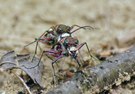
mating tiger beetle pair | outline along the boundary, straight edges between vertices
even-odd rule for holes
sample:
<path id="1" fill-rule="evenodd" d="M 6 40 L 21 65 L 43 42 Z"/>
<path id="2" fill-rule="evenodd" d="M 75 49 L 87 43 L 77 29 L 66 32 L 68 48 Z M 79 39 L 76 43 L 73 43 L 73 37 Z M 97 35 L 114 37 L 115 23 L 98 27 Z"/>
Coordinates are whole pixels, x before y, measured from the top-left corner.
<path id="1" fill-rule="evenodd" d="M 55 74 L 54 63 L 56 63 L 56 62 L 64 57 L 69 57 L 69 56 L 75 60 L 79 67 L 81 67 L 80 61 L 78 59 L 78 51 L 85 45 L 88 51 L 90 57 L 92 57 L 91 53 L 90 52 L 89 48 L 86 42 L 82 43 L 79 43 L 79 40 L 71 35 L 73 34 L 73 33 L 81 29 L 94 29 L 93 27 L 89 26 L 80 26 L 76 25 L 68 26 L 63 24 L 59 24 L 59 25 L 52 26 L 52 27 L 44 32 L 40 37 L 35 39 L 36 40 L 32 42 L 25 46 L 26 47 L 36 42 L 36 45 L 34 55 L 33 57 L 35 57 L 36 53 L 37 53 L 37 49 L 38 45 L 39 42 L 44 44 L 49 45 L 51 46 L 50 50 L 44 50 L 41 55 L 40 58 L 40 60 L 38 64 L 39 64 L 44 54 L 49 57 L 49 56 L 54 57 L 54 59 L 50 58 L 52 61 L 53 75 L 53 80 L 55 80 Z M 75 29 L 73 28 L 78 27 Z M 34 66 L 35 67 L 38 65 Z"/>

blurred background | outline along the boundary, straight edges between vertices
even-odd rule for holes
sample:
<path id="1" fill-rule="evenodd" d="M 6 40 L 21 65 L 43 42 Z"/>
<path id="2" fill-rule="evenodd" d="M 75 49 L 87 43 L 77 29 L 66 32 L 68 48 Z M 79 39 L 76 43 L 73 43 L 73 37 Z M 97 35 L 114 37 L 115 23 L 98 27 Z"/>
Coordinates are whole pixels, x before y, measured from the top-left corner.
<path id="1" fill-rule="evenodd" d="M 89 25 L 99 29 L 91 30 L 81 30 L 74 34 L 74 35 L 78 36 L 79 40 L 82 42 L 87 42 L 91 50 L 92 49 L 96 53 L 102 52 L 103 49 L 106 48 L 110 49 L 113 48 L 119 49 L 126 48 L 134 44 L 135 42 L 135 0 L 0 0 L 0 51 L 4 51 L 15 50 L 16 52 L 20 52 L 25 45 L 31 42 L 36 38 L 40 36 L 44 31 L 48 29 L 52 26 L 58 24 L 63 24 L 71 26 L 75 24 L 82 26 L 87 25 Z M 32 45 L 28 47 L 29 52 L 33 52 L 35 47 L 36 46 Z M 124 94 L 128 94 L 130 93 L 126 93 Z"/>
<path id="2" fill-rule="evenodd" d="M 0 0 L 0 18 L 1 16 L 0 23 L 0 48 L 1 50 L 10 49 L 8 50 L 14 49 L 19 51 L 21 47 L 34 40 L 34 38 L 38 37 L 39 36 L 46 30 L 53 25 L 60 24 L 65 24 L 71 26 L 75 24 L 82 26 L 84 25 L 88 25 L 99 28 L 98 30 L 84 31 L 80 31 L 76 33 L 80 37 L 82 41 L 88 41 L 88 43 L 90 47 L 94 47 L 100 44 L 104 44 L 111 41 L 114 41 L 115 38 L 119 38 L 124 34 L 127 32 L 135 32 L 135 1 L 133 0 L 101 0 L 97 1 L 93 0 L 58 0 L 60 1 L 52 0 L 24 0 L 20 1 L 16 0 Z M 127 37 L 129 36 L 125 36 L 125 38 Z"/>

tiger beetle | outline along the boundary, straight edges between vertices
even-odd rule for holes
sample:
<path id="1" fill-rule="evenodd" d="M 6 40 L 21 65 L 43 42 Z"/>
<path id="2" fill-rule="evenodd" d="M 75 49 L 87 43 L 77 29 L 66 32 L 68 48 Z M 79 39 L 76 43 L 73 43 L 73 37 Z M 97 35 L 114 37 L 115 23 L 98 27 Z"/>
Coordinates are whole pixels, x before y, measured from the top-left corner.
<path id="1" fill-rule="evenodd" d="M 36 42 L 36 45 L 34 54 L 34 58 L 37 52 L 38 43 L 40 42 L 44 44 L 49 45 L 51 46 L 50 50 L 45 51 L 45 49 L 42 53 L 40 57 L 40 61 L 39 61 L 38 65 L 37 65 L 33 67 L 30 68 L 33 68 L 39 65 L 40 62 L 44 54 L 49 58 L 52 60 L 53 75 L 53 79 L 55 82 L 55 76 L 54 63 L 55 63 L 59 60 L 64 57 L 69 57 L 69 56 L 74 59 L 77 63 L 79 67 L 81 66 L 78 55 L 78 52 L 85 44 L 91 58 L 92 56 L 90 52 L 89 48 L 86 42 L 79 44 L 79 40 L 77 38 L 73 37 L 72 36 L 73 33 L 81 29 L 85 29 L 89 28 L 90 29 L 94 29 L 93 27 L 89 26 L 82 26 L 76 25 L 68 26 L 63 24 L 59 24 L 59 25 L 52 26 L 52 27 L 44 32 L 39 38 L 35 38 L 35 41 L 32 42 L 25 46 L 24 47 L 24 48 Z M 54 58 L 55 59 L 50 58 L 50 56 Z M 73 28 L 78 27 L 75 29 Z"/>

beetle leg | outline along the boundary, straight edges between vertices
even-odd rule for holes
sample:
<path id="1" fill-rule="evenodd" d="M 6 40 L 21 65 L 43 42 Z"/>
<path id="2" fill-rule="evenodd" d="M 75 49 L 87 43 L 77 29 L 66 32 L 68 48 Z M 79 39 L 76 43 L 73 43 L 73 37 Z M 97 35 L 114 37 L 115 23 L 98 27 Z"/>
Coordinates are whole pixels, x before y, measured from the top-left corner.
<path id="1" fill-rule="evenodd" d="M 50 54 L 55 54 L 57 53 L 53 50 L 48 50 L 50 51 L 43 51 L 41 55 L 39 63 L 40 63 L 41 60 L 43 56 L 43 54 L 46 54 L 48 58 L 52 60 L 52 64 L 53 74 L 53 81 L 56 82 L 55 77 L 56 76 L 55 73 L 54 63 L 55 63 L 63 57 L 65 56 L 63 55 L 61 55 L 57 57 L 54 57 L 57 59 L 54 60 L 48 56 L 48 54 L 52 55 Z"/>
<path id="2" fill-rule="evenodd" d="M 89 48 L 87 43 L 85 42 L 81 44 L 77 47 L 77 50 L 80 50 L 85 44 L 88 51 L 90 58 L 93 59 L 93 58 L 98 61 L 99 61 L 96 57 L 92 55 Z"/>
<path id="3" fill-rule="evenodd" d="M 54 60 L 47 55 L 48 54 L 52 53 L 51 54 L 53 53 L 54 54 L 56 53 L 54 52 L 50 50 L 51 51 L 43 51 L 40 57 L 39 62 L 34 66 L 26 69 L 31 69 L 36 67 L 37 65 L 38 67 L 44 54 L 46 53 L 47 57 L 52 60 Z"/>
<path id="4" fill-rule="evenodd" d="M 34 54 L 32 60 L 32 62 L 34 58 L 37 53 L 38 42 L 37 40 L 35 49 Z"/>
<path id="5" fill-rule="evenodd" d="M 64 57 L 64 55 L 60 55 L 60 56 L 56 58 L 56 59 L 52 61 L 52 65 L 53 73 L 53 81 L 56 82 L 55 77 L 56 76 L 55 73 L 54 63 L 55 63 L 59 60 Z"/>

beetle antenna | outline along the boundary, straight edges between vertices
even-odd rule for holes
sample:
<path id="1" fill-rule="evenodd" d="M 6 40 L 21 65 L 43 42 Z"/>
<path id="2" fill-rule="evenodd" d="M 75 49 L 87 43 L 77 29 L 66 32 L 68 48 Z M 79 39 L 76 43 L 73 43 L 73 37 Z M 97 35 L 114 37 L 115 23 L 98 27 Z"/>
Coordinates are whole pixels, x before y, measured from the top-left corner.
<path id="1" fill-rule="evenodd" d="M 78 27 L 80 27 L 71 32 L 71 34 L 75 32 L 80 29 L 86 29 L 87 28 L 92 29 L 96 29 L 91 26 L 83 26 L 73 25 Z"/>

